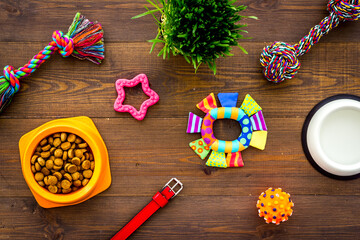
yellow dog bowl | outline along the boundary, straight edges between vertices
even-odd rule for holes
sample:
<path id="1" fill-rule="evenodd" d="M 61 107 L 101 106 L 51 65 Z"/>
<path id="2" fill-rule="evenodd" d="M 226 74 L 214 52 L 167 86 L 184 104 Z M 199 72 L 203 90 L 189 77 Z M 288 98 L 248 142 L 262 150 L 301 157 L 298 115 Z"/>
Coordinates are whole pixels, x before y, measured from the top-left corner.
<path id="1" fill-rule="evenodd" d="M 111 176 L 107 149 L 104 142 L 99 133 L 95 125 L 91 119 L 87 117 L 73 117 L 75 118 L 70 118 L 54 120 L 46 123 L 22 136 L 19 142 L 20 155 L 22 170 L 25 180 L 39 205 L 45 208 L 49 208 L 72 205 L 80 203 L 90 198 L 107 189 L 111 183 Z M 66 194 L 54 194 L 42 187 L 37 183 L 31 170 L 31 158 L 34 153 L 37 146 L 42 139 L 59 132 L 66 132 L 73 133 L 77 135 L 87 142 L 93 154 L 95 163 L 95 168 L 92 177 L 87 185 L 76 191 Z"/>

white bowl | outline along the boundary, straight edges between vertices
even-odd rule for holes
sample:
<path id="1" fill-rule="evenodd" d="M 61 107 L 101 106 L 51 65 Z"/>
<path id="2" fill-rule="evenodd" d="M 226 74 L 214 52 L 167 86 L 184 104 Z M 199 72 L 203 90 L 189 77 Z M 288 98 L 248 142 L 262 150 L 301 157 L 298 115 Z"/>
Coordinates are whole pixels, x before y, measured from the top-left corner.
<path id="1" fill-rule="evenodd" d="M 328 173 L 339 176 L 352 176 L 360 173 L 360 102 L 356 96 L 348 97 L 350 95 L 338 95 L 340 96 L 335 96 L 326 103 L 321 104 L 310 119 L 307 126 L 306 136 L 307 148 L 312 158 L 318 166 Z"/>

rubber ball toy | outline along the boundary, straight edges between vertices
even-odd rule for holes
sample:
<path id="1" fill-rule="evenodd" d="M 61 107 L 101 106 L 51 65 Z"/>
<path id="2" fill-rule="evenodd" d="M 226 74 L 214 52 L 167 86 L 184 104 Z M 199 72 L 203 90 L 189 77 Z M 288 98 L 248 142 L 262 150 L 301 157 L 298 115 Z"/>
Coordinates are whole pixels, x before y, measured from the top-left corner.
<path id="1" fill-rule="evenodd" d="M 287 221 L 289 216 L 291 216 L 293 212 L 292 208 L 294 205 L 290 197 L 290 194 L 283 192 L 281 188 L 273 189 L 275 188 L 269 188 L 269 189 L 261 193 L 257 202 L 258 213 L 260 217 L 264 217 L 266 223 L 273 223 L 278 225 L 282 222 Z"/>

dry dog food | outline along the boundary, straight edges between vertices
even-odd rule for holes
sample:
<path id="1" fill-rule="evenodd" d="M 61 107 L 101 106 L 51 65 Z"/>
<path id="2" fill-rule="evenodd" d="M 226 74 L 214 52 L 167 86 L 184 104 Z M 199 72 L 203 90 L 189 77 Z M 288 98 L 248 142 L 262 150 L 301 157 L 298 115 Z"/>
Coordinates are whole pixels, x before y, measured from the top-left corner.
<path id="1" fill-rule="evenodd" d="M 95 163 L 94 159 L 88 144 L 75 134 L 62 132 L 64 133 L 56 133 L 40 141 L 31 160 L 31 170 L 34 174 L 34 177 L 40 186 L 45 188 L 52 193 L 69 193 L 77 190 L 82 187 L 87 185 L 93 174 Z"/>

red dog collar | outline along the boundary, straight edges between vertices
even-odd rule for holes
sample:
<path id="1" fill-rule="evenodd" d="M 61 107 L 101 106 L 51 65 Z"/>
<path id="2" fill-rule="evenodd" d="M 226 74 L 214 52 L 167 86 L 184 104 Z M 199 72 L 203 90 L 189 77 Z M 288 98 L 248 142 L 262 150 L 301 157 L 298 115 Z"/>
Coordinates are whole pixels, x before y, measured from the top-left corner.
<path id="1" fill-rule="evenodd" d="M 111 240 L 125 240 L 138 228 L 152 215 L 159 209 L 167 204 L 169 200 L 173 198 L 183 189 L 183 185 L 180 181 L 173 177 L 164 187 L 161 191 L 162 192 L 158 192 L 152 197 L 152 201 L 145 207 L 116 234 Z M 174 190 L 176 186 L 180 187 L 177 191 Z M 171 187 L 170 185 L 173 181 L 174 183 Z"/>

